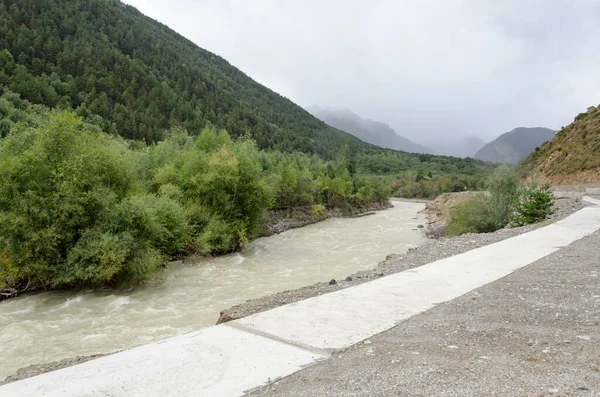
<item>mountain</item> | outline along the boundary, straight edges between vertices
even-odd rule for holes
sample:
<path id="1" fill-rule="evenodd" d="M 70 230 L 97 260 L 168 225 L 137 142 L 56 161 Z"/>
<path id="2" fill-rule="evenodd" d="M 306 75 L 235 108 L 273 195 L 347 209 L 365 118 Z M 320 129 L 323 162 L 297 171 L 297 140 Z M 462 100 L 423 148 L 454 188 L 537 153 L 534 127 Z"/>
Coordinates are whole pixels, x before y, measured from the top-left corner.
<path id="1" fill-rule="evenodd" d="M 361 140 L 384 148 L 388 148 L 403 151 L 417 153 L 434 153 L 431 149 L 414 143 L 407 139 L 399 135 L 388 125 L 384 123 L 367 119 L 363 119 L 348 109 L 335 109 L 316 106 L 312 106 L 306 109 L 319 119 L 331 126 L 353 135 Z"/>
<path id="2" fill-rule="evenodd" d="M 402 152 L 379 148 L 324 123 L 296 104 L 255 81 L 217 55 L 203 49 L 172 30 L 117 0 L 0 0 L 0 93 L 17 94 L 28 103 L 40 104 L 50 108 L 70 109 L 87 122 L 110 134 L 151 144 L 166 139 L 165 131 L 182 128 L 197 136 L 207 125 L 224 129 L 234 138 L 249 134 L 262 150 L 314 154 L 326 160 L 345 158 L 352 173 L 396 174 L 419 170 L 436 178 L 462 178 L 462 187 L 480 179 L 494 166 L 480 161 Z M 4 105 L 0 102 L 0 134 L 6 135 L 13 120 L 4 119 Z"/>
<path id="3" fill-rule="evenodd" d="M 571 184 L 595 182 L 600 182 L 600 107 L 590 106 L 586 112 L 579 114 L 571 124 L 557 132 L 553 138 L 543 144 L 533 152 L 522 162 L 521 169 L 523 175 L 536 176 L 543 182 L 555 184 Z"/>
<path id="4" fill-rule="evenodd" d="M 425 140 L 421 142 L 428 147 L 432 148 L 434 153 L 439 154 L 460 157 L 473 157 L 478 150 L 487 143 L 480 138 L 472 135 L 462 136 L 449 139 L 444 136 L 436 137 L 435 139 Z"/>
<path id="5" fill-rule="evenodd" d="M 520 127 L 504 134 L 484 146 L 475 154 L 475 158 L 486 161 L 502 163 L 511 163 L 516 164 L 541 145 L 555 136 L 556 131 L 546 128 L 539 127 L 533 128 L 528 128 Z"/>
<path id="6" fill-rule="evenodd" d="M 224 128 L 235 137 L 250 132 L 260 147 L 289 151 L 297 150 L 333 159 L 345 142 L 354 148 L 370 146 L 345 133 L 330 127 L 287 99 L 256 82 L 222 58 L 201 48 L 162 24 L 145 16 L 137 10 L 116 0 L 1 0 L 0 5 L 0 83 L 30 102 L 52 107 L 76 108 L 79 115 L 95 120 L 107 132 L 116 132 L 128 139 L 142 139 L 149 143 L 163 139 L 163 131 L 172 127 L 181 126 L 194 133 L 209 124 Z"/>

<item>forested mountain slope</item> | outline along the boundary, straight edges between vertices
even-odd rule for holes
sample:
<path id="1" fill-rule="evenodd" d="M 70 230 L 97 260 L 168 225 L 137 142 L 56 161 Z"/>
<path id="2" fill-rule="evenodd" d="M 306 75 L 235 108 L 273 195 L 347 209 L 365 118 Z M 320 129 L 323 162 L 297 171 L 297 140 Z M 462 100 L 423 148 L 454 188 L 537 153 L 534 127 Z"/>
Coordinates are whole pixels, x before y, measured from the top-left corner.
<path id="1" fill-rule="evenodd" d="M 353 146 L 367 146 L 355 138 L 326 125 L 292 102 L 254 81 L 222 58 L 197 46 L 167 27 L 145 16 L 132 7 L 115 0 L 1 0 L 0 5 L 0 82 L 32 103 L 77 108 L 82 116 L 99 115 L 107 121 L 103 129 L 117 131 L 124 137 L 149 142 L 160 140 L 165 129 L 179 124 L 190 131 L 198 131 L 209 123 L 224 128 L 234 136 L 240 136 L 249 131 L 260 147 L 287 151 L 296 150 L 332 158 L 345 142 Z"/>
<path id="2" fill-rule="evenodd" d="M 554 137 L 556 131 L 546 128 L 539 127 L 535 128 L 526 128 L 520 127 L 504 134 L 484 146 L 476 153 L 475 158 L 486 161 L 515 164 L 531 153 L 537 147 Z"/>
<path id="3" fill-rule="evenodd" d="M 571 124 L 557 132 L 553 139 L 544 143 L 524 160 L 521 166 L 523 175 L 536 175 L 544 182 L 556 184 L 569 184 L 595 182 L 600 181 L 600 107 L 590 106 L 586 112 L 579 114 Z"/>

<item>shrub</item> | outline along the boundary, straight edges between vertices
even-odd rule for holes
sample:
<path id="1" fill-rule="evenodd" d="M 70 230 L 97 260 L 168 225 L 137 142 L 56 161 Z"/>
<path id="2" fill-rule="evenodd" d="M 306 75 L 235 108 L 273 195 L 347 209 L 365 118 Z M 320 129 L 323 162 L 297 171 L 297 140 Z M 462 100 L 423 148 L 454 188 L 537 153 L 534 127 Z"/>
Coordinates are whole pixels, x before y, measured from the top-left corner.
<path id="1" fill-rule="evenodd" d="M 490 177 L 488 184 L 489 195 L 483 194 L 461 204 L 451 213 L 451 218 L 446 233 L 450 235 L 457 235 L 467 233 L 483 233 L 492 232 L 504 227 L 509 224 L 515 206 L 519 199 L 519 183 L 515 168 L 507 165 L 502 165 L 496 169 Z"/>
<path id="2" fill-rule="evenodd" d="M 544 219 L 553 213 L 553 199 L 552 190 L 550 185 L 545 185 L 539 186 L 534 184 L 521 187 L 519 196 L 519 200 L 515 206 L 512 220 L 514 224 L 521 225 L 533 223 Z"/>
<path id="3" fill-rule="evenodd" d="M 461 204 L 460 204 L 452 211 L 450 221 L 447 229 L 446 234 L 453 236 L 468 233 L 484 233 L 491 232 L 503 227 L 507 223 L 504 218 L 504 206 L 492 197 L 481 194 Z"/>
<path id="4" fill-rule="evenodd" d="M 50 112 L 35 125 L 17 124 L 0 144 L 0 256 L 6 265 L 3 271 L 13 278 L 12 284 L 24 281 L 51 287 L 101 284 L 129 278 L 139 280 L 147 278 L 162 260 L 156 248 L 163 248 L 167 251 L 180 248 L 181 225 L 173 226 L 181 221 L 180 213 L 167 198 L 136 197 L 133 170 L 128 150 L 123 143 L 95 130 L 89 130 L 81 120 L 69 112 Z M 137 217 L 127 215 L 136 212 Z M 139 200 L 145 201 L 136 206 Z"/>

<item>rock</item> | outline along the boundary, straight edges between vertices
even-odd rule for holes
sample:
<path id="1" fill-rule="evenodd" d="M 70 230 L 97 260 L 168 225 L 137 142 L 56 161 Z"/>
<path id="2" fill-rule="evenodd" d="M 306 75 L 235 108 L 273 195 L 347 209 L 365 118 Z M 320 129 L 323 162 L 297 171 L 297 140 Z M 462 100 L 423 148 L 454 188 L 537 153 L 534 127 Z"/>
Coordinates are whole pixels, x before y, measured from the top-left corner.
<path id="1" fill-rule="evenodd" d="M 417 228 L 422 229 L 424 228 L 424 225 L 420 224 L 417 226 Z"/>
<path id="2" fill-rule="evenodd" d="M 534 345 L 534 341 L 530 339 L 531 340 L 528 340 L 527 344 L 528 346 L 532 346 Z"/>
<path id="3" fill-rule="evenodd" d="M 336 285 L 337 283 L 338 282 L 334 279 L 332 279 L 329 281 L 329 285 Z"/>
<path id="4" fill-rule="evenodd" d="M 345 281 L 350 282 L 353 280 L 351 276 L 349 276 L 345 278 Z"/>
<path id="5" fill-rule="evenodd" d="M 446 347 L 449 349 L 459 349 L 459 347 L 455 345 L 450 345 Z"/>
<path id="6" fill-rule="evenodd" d="M 366 339 L 363 343 L 363 344 L 368 345 L 370 345 L 372 342 L 373 341 L 367 340 Z"/>
<path id="7" fill-rule="evenodd" d="M 553 389 L 549 389 L 549 393 L 551 394 L 555 394 L 559 392 L 559 390 L 555 388 L 551 388 Z"/>
<path id="8" fill-rule="evenodd" d="M 589 335 L 578 335 L 580 336 L 576 336 L 576 338 L 583 340 L 588 341 L 591 339 Z"/>
<path id="9" fill-rule="evenodd" d="M 217 326 L 219 324 L 228 322 L 237 319 L 237 317 L 233 317 L 221 310 L 219 318 L 217 322 Z"/>

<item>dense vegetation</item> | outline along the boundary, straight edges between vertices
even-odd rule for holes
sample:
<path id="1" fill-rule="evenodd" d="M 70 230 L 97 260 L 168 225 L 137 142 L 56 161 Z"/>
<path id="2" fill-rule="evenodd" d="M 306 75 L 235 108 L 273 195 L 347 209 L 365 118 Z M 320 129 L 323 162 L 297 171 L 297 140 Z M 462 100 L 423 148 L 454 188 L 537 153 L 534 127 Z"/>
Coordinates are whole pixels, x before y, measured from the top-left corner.
<path id="1" fill-rule="evenodd" d="M 1 0 L 0 5 L 0 83 L 30 102 L 50 107 L 71 108 L 87 121 L 98 125 L 106 132 L 119 134 L 128 139 L 143 140 L 147 143 L 159 141 L 170 128 L 179 126 L 195 134 L 210 125 L 227 130 L 235 138 L 250 133 L 260 149 L 273 149 L 286 152 L 299 151 L 331 160 L 335 158 L 343 145 L 347 144 L 352 153 L 362 152 L 379 153 L 376 148 L 323 123 L 295 104 L 257 83 L 221 58 L 199 47 L 163 25 L 143 15 L 134 8 L 115 0 Z M 393 157 L 395 172 L 410 170 L 406 166 L 417 164 L 424 172 L 436 174 L 437 165 L 420 164 L 425 160 L 415 154 L 396 152 Z M 484 162 L 447 158 L 443 162 L 466 162 L 480 173 L 490 168 Z M 390 156 L 385 157 L 387 164 L 376 165 L 372 159 L 364 166 L 373 172 L 388 172 Z M 455 172 L 442 170 L 444 174 Z M 459 163 L 457 169 L 465 168 Z"/>
<path id="2" fill-rule="evenodd" d="M 521 164 L 521 177 L 529 176 L 533 173 L 537 173 L 541 179 L 550 182 L 560 184 L 594 182 L 598 181 L 600 165 L 600 113 L 600 107 L 590 107 L 587 112 L 579 114 L 571 124 L 566 127 L 561 128 L 553 139 L 536 148 Z"/>
<path id="3" fill-rule="evenodd" d="M 221 58 L 202 49 L 138 11 L 115 0 L 1 0 L 0 5 L 0 225 L 0 288 L 57 287 L 139 281 L 147 278 L 165 259 L 184 254 L 229 252 L 245 245 L 259 232 L 265 210 L 312 205 L 353 208 L 385 201 L 393 194 L 408 197 L 431 197 L 446 191 L 479 189 L 494 165 L 477 160 L 407 153 L 376 148 L 321 122 L 296 105 L 252 80 Z"/>
<path id="4" fill-rule="evenodd" d="M 257 235 L 265 209 L 318 204 L 327 206 L 352 207 L 388 201 L 390 186 L 380 178 L 350 173 L 350 150 L 345 146 L 335 161 L 325 161 L 314 155 L 260 151 L 247 135 L 234 140 L 223 130 L 205 128 L 195 137 L 180 128 L 170 130 L 163 141 L 148 146 L 107 134 L 68 111 L 50 111 L 42 107 L 32 107 L 11 92 L 5 92 L 0 99 L 0 108 L 11 127 L 0 143 L 0 287 L 37 284 L 49 287 L 110 283 L 124 280 L 129 282 L 143 280 L 168 258 L 181 254 L 227 252 L 243 246 Z"/>
<path id="5" fill-rule="evenodd" d="M 165 130 L 178 125 L 196 133 L 209 124 L 226 129 L 236 138 L 250 131 L 260 147 L 286 151 L 297 150 L 333 158 L 344 142 L 355 148 L 367 145 L 349 135 L 328 126 L 288 100 L 252 80 L 222 58 L 197 46 L 160 23 L 146 17 L 134 8 L 115 0 L 1 0 L 0 5 L 0 82 L 32 103 L 77 108 L 78 114 L 87 117 L 101 116 L 104 120 L 104 131 L 117 131 L 126 138 L 141 139 L 149 143 L 162 139 Z"/>
<path id="6" fill-rule="evenodd" d="M 544 219 L 552 213 L 553 202 L 551 186 L 547 185 L 540 186 L 534 183 L 520 184 L 515 167 L 503 166 L 495 170 L 491 176 L 488 185 L 488 194 L 482 193 L 463 203 L 459 204 L 451 214 L 451 218 L 446 233 L 450 235 L 458 235 L 468 233 L 487 233 L 500 229 L 510 224 L 517 226 L 533 223 Z"/>

